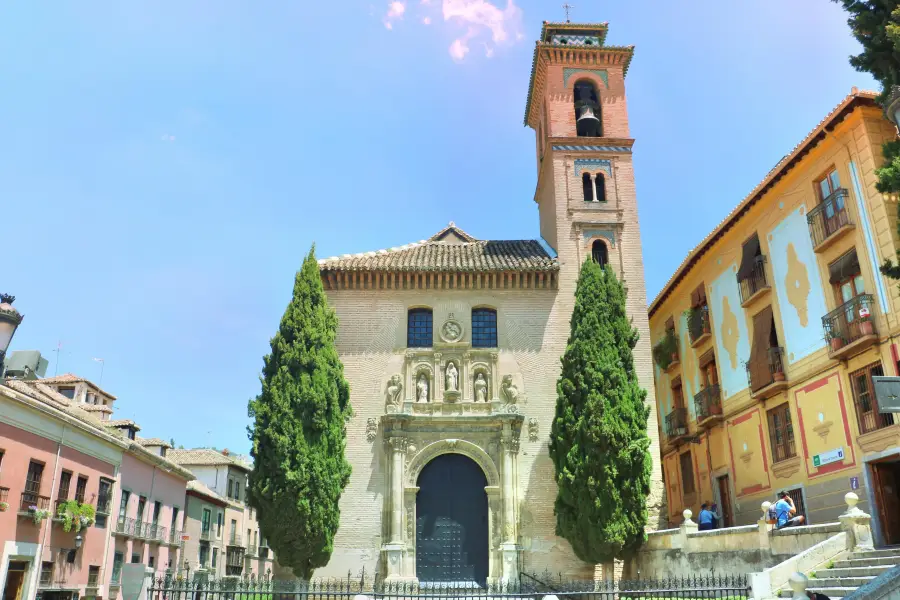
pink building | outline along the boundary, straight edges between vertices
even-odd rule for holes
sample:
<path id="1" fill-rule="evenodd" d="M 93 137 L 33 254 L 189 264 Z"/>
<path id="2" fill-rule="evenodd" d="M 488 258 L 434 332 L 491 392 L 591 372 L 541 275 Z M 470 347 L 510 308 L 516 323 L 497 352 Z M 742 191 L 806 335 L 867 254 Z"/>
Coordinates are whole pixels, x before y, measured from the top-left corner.
<path id="1" fill-rule="evenodd" d="M 109 566 L 106 557 L 109 544 L 109 512 L 119 470 L 128 442 L 106 430 L 98 419 L 75 406 L 48 386 L 33 382 L 9 381 L 8 386 L 0 386 L 0 503 L 0 542 L 2 549 L 0 576 L 4 592 L 3 600 L 66 600 L 76 597 L 102 597 L 104 593 L 104 574 Z M 89 516 L 79 506 L 90 506 L 95 512 L 92 521 L 80 522 L 79 515 Z"/>

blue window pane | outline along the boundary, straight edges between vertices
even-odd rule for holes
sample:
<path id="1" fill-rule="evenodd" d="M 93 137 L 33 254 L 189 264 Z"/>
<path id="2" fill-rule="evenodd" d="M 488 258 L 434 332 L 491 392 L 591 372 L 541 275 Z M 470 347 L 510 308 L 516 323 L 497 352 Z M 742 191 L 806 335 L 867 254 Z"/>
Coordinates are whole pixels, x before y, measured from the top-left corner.
<path id="1" fill-rule="evenodd" d="M 408 334 L 407 347 L 431 347 L 433 338 L 432 319 L 432 311 L 429 309 L 411 309 L 408 314 Z"/>
<path id="2" fill-rule="evenodd" d="M 497 335 L 497 318 L 496 311 L 492 309 L 474 309 L 472 312 L 472 347 L 495 348 L 498 346 Z"/>

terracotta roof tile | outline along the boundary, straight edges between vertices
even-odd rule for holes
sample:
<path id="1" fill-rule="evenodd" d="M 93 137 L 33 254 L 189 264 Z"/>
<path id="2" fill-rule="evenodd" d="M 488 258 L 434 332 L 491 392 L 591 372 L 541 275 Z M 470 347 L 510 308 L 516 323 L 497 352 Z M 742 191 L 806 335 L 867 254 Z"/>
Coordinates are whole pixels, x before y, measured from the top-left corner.
<path id="1" fill-rule="evenodd" d="M 168 442 L 159 438 L 144 438 L 138 437 L 135 441 L 139 444 L 144 447 L 153 447 L 160 446 L 168 448 L 174 447 Z"/>
<path id="2" fill-rule="evenodd" d="M 226 499 L 215 492 L 199 480 L 195 479 L 188 482 L 187 487 L 188 491 L 216 500 L 224 504 L 228 503 Z"/>
<path id="3" fill-rule="evenodd" d="M 114 400 L 118 398 L 102 389 L 91 381 L 71 373 L 66 373 L 62 375 L 39 379 L 43 383 L 59 384 L 72 383 L 85 383 L 97 391 Z"/>
<path id="4" fill-rule="evenodd" d="M 106 425 L 110 427 L 133 427 L 136 431 L 140 431 L 141 428 L 132 420 L 128 419 L 118 419 L 116 420 L 110 420 L 106 422 Z"/>
<path id="5" fill-rule="evenodd" d="M 210 449 L 172 449 L 167 452 L 167 458 L 172 461 L 178 464 L 186 467 L 197 466 L 205 466 L 228 465 L 235 466 L 249 471 L 246 465 L 216 450 Z"/>

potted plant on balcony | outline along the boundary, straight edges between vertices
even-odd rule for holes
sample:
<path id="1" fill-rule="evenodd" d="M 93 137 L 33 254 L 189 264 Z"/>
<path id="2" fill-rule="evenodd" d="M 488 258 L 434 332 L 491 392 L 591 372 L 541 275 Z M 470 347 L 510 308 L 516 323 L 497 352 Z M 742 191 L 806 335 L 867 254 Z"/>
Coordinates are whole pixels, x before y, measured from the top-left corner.
<path id="1" fill-rule="evenodd" d="M 33 520 L 35 525 L 40 525 L 42 521 L 50 516 L 50 510 L 41 509 L 36 505 L 30 505 L 28 508 L 28 512 Z"/>
<path id="2" fill-rule="evenodd" d="M 781 382 L 785 381 L 785 375 L 783 371 L 783 370 L 778 369 L 780 370 L 775 370 L 773 373 L 773 380 L 776 382 Z"/>
<path id="3" fill-rule="evenodd" d="M 843 338 L 837 335 L 832 335 L 829 339 L 830 349 L 831 347 L 831 352 L 835 352 L 839 350 L 844 344 Z"/>
<path id="4" fill-rule="evenodd" d="M 678 338 L 673 329 L 668 329 L 662 339 L 653 347 L 653 356 L 656 363 L 661 369 L 666 370 L 674 363 L 678 362 Z"/>
<path id="5" fill-rule="evenodd" d="M 858 312 L 860 317 L 859 330 L 861 336 L 868 336 L 874 334 L 874 326 L 871 317 L 871 313 L 867 307 L 864 306 L 859 308 Z"/>
<path id="6" fill-rule="evenodd" d="M 57 517 L 63 521 L 63 528 L 65 532 L 70 532 L 74 530 L 76 533 L 93 524 L 95 517 L 95 510 L 93 506 L 89 504 L 81 504 L 75 500 L 69 500 L 59 505 Z"/>
<path id="7" fill-rule="evenodd" d="M 9 503 L 7 502 L 0 502 L 0 512 L 6 512 L 9 508 Z"/>

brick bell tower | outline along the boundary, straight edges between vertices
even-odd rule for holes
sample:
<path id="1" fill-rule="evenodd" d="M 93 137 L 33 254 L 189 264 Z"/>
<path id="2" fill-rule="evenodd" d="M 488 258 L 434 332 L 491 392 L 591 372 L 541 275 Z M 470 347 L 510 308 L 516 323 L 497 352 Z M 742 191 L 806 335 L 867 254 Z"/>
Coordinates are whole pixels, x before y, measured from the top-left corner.
<path id="1" fill-rule="evenodd" d="M 581 263 L 588 258 L 610 265 L 627 289 L 627 309 L 641 337 L 634 351 L 635 365 L 651 411 L 648 425 L 653 463 L 648 529 L 665 527 L 664 499 L 647 304 L 632 157 L 633 140 L 630 136 L 624 82 L 635 47 L 606 46 L 607 24 L 544 23 L 535 49 L 524 123 L 536 132 L 537 185 L 534 199 L 539 208 L 541 236 L 557 253 L 560 264 L 559 309 L 571 311 L 576 283 Z"/>

